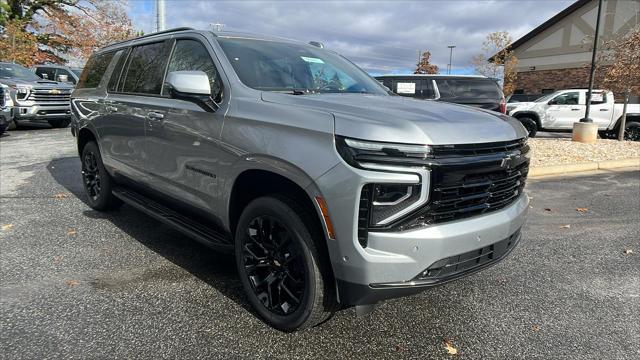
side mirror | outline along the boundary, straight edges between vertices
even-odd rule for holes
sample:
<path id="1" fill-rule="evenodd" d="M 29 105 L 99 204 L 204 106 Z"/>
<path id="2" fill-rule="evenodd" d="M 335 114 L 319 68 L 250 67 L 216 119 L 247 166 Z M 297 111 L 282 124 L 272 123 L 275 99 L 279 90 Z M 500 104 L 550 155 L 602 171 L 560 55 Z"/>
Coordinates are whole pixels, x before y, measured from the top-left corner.
<path id="1" fill-rule="evenodd" d="M 557 101 L 553 99 L 551 100 L 549 100 L 548 105 L 553 105 L 557 104 Z"/>
<path id="2" fill-rule="evenodd" d="M 218 106 L 212 99 L 209 79 L 206 73 L 202 71 L 173 71 L 168 74 L 165 83 L 169 90 L 169 94 L 173 98 L 195 103 L 201 107 L 206 111 L 213 112 L 217 110 Z"/>

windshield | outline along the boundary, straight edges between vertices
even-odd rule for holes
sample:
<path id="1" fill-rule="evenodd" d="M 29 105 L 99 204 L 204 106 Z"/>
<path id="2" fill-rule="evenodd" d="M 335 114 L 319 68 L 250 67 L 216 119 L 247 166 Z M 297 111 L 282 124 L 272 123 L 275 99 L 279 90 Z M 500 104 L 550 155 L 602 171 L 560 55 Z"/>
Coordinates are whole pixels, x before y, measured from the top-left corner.
<path id="1" fill-rule="evenodd" d="M 374 79 L 349 61 L 338 55 L 328 51 L 308 45 L 250 39 L 224 38 L 218 38 L 219 43 L 240 79 L 246 85 L 257 90 L 270 91 L 303 91 L 299 94 L 308 93 L 365 93 L 387 95 L 385 89 Z"/>
<path id="2" fill-rule="evenodd" d="M 30 81 L 34 81 L 41 80 L 37 75 L 28 69 L 22 66 L 15 64 L 0 64 L 0 78 L 9 79 L 17 79 Z"/>
<path id="3" fill-rule="evenodd" d="M 534 101 L 538 103 L 544 102 L 546 102 L 548 101 L 560 93 L 560 91 L 558 91 L 547 95 L 543 96 L 536 100 Z"/>
<path id="4" fill-rule="evenodd" d="M 79 77 L 80 77 L 81 73 L 82 73 L 82 69 L 71 69 L 71 71 Z"/>

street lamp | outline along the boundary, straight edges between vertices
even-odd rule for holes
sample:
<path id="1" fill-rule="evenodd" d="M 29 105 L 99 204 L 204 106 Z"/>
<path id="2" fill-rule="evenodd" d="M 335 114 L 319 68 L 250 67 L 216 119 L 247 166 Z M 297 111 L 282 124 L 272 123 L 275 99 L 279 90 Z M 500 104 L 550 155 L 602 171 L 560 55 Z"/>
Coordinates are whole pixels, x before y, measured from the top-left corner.
<path id="1" fill-rule="evenodd" d="M 452 66 L 452 55 L 453 49 L 457 46 L 453 45 L 449 45 L 448 47 L 450 50 L 450 57 L 448 67 L 448 72 L 446 73 L 450 74 Z"/>

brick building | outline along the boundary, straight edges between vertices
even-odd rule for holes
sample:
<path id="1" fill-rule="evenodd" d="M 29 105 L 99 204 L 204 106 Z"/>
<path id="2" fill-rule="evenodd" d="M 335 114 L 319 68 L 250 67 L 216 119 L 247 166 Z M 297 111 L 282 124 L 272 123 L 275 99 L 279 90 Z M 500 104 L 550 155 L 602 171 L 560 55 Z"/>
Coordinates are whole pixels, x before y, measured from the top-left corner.
<path id="1" fill-rule="evenodd" d="M 596 23 L 598 0 L 579 0 L 513 43 L 511 48 L 518 59 L 515 93 L 528 94 L 541 94 L 569 88 L 585 88 L 588 86 L 589 70 Z M 599 42 L 626 35 L 635 25 L 640 24 L 640 0 L 605 0 L 603 4 L 600 27 Z M 596 88 L 603 77 L 606 64 L 601 65 L 596 73 L 595 82 Z"/>

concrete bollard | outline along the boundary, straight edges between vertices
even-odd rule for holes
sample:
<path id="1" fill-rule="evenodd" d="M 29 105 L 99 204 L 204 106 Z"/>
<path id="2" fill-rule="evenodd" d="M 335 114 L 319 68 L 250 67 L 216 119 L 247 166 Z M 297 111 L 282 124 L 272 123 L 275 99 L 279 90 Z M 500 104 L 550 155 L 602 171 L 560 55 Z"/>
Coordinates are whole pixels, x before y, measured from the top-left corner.
<path id="1" fill-rule="evenodd" d="M 572 140 L 577 142 L 586 143 L 595 143 L 597 139 L 598 131 L 598 126 L 594 123 L 589 123 L 577 122 L 573 124 Z"/>

